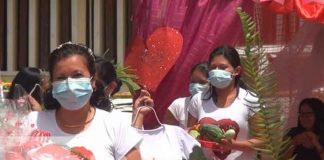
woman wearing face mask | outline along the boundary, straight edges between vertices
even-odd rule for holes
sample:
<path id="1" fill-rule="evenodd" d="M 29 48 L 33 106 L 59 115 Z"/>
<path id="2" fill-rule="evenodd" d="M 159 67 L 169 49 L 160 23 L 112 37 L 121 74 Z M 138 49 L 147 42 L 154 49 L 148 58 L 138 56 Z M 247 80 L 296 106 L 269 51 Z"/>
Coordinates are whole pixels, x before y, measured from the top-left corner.
<path id="1" fill-rule="evenodd" d="M 316 160 L 324 160 L 324 120 L 323 115 L 324 117 L 323 109 L 324 111 L 324 106 L 323 102 L 319 99 L 315 98 L 306 98 L 300 102 L 299 106 L 298 127 L 293 128 L 289 131 L 288 136 L 292 138 L 293 146 L 294 146 L 291 150 L 291 152 L 287 159 L 296 154 L 295 160 L 303 160 L 307 159 Z"/>
<path id="2" fill-rule="evenodd" d="M 42 106 L 43 100 L 42 102 L 43 96 L 43 92 L 47 87 L 47 82 L 48 84 L 47 77 L 42 72 L 40 69 L 32 67 L 28 67 L 21 69 L 17 74 L 13 80 L 7 96 L 8 99 L 15 99 L 20 98 L 16 96 L 23 96 L 21 95 L 17 95 L 20 93 L 16 93 L 18 88 L 16 87 L 20 86 L 25 90 L 28 95 L 28 100 L 30 104 L 33 111 L 40 111 L 42 110 Z"/>
<path id="3" fill-rule="evenodd" d="M 109 61 L 97 56 L 95 61 L 96 63 L 96 91 L 92 95 L 98 97 L 98 101 L 97 102 L 96 107 L 107 111 L 111 111 L 112 107 L 111 102 L 111 96 L 112 96 L 117 92 L 118 92 L 122 84 L 122 83 L 118 78 L 117 80 L 117 75 L 114 66 Z"/>
<path id="4" fill-rule="evenodd" d="M 204 149 L 205 154 L 209 159 L 244 160 L 248 160 L 253 159 L 253 148 L 252 144 L 257 144 L 261 142 L 249 134 L 248 121 L 253 120 L 254 113 L 249 110 L 249 102 L 252 101 L 257 102 L 257 98 L 251 95 L 251 93 L 241 87 L 240 76 L 242 68 L 241 67 L 239 54 L 233 47 L 224 45 L 217 48 L 210 54 L 208 63 L 209 71 L 209 82 L 211 86 L 209 90 L 195 95 L 192 99 L 189 108 L 188 127 L 192 126 L 198 123 L 211 123 L 219 126 L 220 128 L 225 130 L 230 129 L 234 129 L 236 133 L 234 138 L 230 140 L 222 139 L 222 143 L 219 143 L 219 150 Z"/>
<path id="5" fill-rule="evenodd" d="M 132 160 L 140 159 L 139 151 L 135 147 L 140 142 L 141 138 L 129 125 L 125 124 L 120 120 L 118 115 L 106 112 L 93 106 L 97 100 L 97 97 L 92 96 L 93 91 L 96 90 L 94 78 L 95 74 L 95 59 L 91 50 L 82 45 L 69 42 L 61 45 L 50 54 L 49 61 L 49 70 L 52 87 L 46 98 L 46 112 L 30 113 L 31 122 L 34 122 L 35 129 L 48 131 L 51 135 L 48 143 L 60 144 L 70 147 L 82 146 L 93 153 L 94 159 L 99 160 L 115 159 L 119 160 L 124 158 Z"/>
<path id="6" fill-rule="evenodd" d="M 189 91 L 191 95 L 191 96 L 187 97 L 182 97 L 175 100 L 172 103 L 168 108 L 168 109 L 164 117 L 164 123 L 179 126 L 184 129 L 187 129 L 188 109 L 189 102 L 193 95 L 194 95 L 199 92 L 201 92 L 208 89 L 209 86 L 207 78 L 208 78 L 208 67 L 207 62 L 197 63 L 191 70 L 190 75 L 190 80 Z"/>

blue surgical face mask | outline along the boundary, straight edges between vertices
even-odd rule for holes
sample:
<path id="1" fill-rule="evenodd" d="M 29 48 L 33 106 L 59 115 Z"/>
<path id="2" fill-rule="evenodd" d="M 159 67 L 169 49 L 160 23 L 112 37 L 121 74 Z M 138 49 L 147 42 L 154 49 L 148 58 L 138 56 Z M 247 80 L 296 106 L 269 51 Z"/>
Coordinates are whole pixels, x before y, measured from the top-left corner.
<path id="1" fill-rule="evenodd" d="M 197 92 L 202 92 L 206 90 L 209 86 L 208 84 L 193 83 L 190 83 L 189 87 L 189 91 L 191 94 L 192 95 L 199 93 Z"/>
<path id="2" fill-rule="evenodd" d="M 54 98 L 60 103 L 62 107 L 68 110 L 77 110 L 82 108 L 89 100 L 92 94 L 93 90 L 91 84 L 91 78 L 68 78 L 65 80 L 53 82 L 53 88 L 52 93 Z"/>
<path id="3" fill-rule="evenodd" d="M 229 86 L 233 78 L 232 79 L 232 75 L 231 72 L 225 71 L 227 70 L 214 69 L 210 71 L 209 72 L 209 77 L 208 79 L 213 86 L 217 88 L 221 89 L 225 88 Z"/>

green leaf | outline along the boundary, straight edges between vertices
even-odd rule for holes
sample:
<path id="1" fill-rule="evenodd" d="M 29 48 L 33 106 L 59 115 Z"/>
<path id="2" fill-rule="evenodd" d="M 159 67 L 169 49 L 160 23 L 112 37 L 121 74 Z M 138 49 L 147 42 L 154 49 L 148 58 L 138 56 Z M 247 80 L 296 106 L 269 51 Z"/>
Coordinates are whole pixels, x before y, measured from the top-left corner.
<path id="1" fill-rule="evenodd" d="M 129 66 L 124 67 L 119 64 L 116 64 L 115 66 L 116 70 L 117 78 L 121 80 L 127 87 L 132 94 L 134 94 L 136 90 L 139 90 L 140 88 L 140 86 L 134 81 L 139 78 L 137 77 L 139 76 L 129 73 L 134 70 Z"/>
<path id="2" fill-rule="evenodd" d="M 284 137 L 286 132 L 284 128 L 285 122 L 285 118 L 283 118 L 283 108 L 278 101 L 277 90 L 277 85 L 274 74 L 269 64 L 265 50 L 262 46 L 262 41 L 260 37 L 260 33 L 257 29 L 257 23 L 255 23 L 253 19 L 240 8 L 238 8 L 237 11 L 241 21 L 244 36 L 245 50 L 245 56 L 242 60 L 242 66 L 244 70 L 242 78 L 248 87 L 248 89 L 254 92 L 258 98 L 258 103 L 260 104 L 253 103 L 249 106 L 250 110 L 258 110 L 258 116 L 255 116 L 248 122 L 251 130 L 251 134 L 263 141 L 262 145 L 253 147 L 262 154 L 266 155 L 275 160 L 284 160 L 285 151 L 291 146 L 290 139 L 285 139 Z"/>

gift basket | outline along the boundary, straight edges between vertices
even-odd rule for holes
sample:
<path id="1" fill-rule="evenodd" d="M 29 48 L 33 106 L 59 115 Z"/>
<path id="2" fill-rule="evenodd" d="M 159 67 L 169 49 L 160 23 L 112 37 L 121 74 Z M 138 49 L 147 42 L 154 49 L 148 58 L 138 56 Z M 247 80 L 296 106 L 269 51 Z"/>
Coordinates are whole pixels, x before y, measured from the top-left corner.
<path id="1" fill-rule="evenodd" d="M 3 90 L 0 89 L 0 134 L 0 159 L 9 160 L 54 160 L 58 159 L 63 160 L 90 160 L 94 159 L 92 152 L 88 150 L 83 147 L 75 147 L 71 148 L 66 146 L 50 143 L 50 133 L 47 131 L 35 129 L 34 124 L 29 120 L 28 116 L 31 111 L 31 105 L 29 102 L 29 96 L 23 88 L 19 85 L 15 85 L 14 90 L 14 94 L 13 99 L 8 99 L 4 97 Z"/>
<path id="2" fill-rule="evenodd" d="M 216 156 L 221 159 L 225 159 L 231 152 L 231 150 L 224 150 L 221 145 L 223 142 L 225 140 L 231 141 L 232 139 L 236 139 L 238 131 L 237 127 L 234 126 L 236 125 L 228 125 L 229 120 L 228 119 L 224 119 L 219 121 L 216 121 L 210 118 L 203 118 L 200 122 L 192 127 L 188 130 L 190 135 L 196 139 L 200 143 L 202 148 L 205 149 L 211 150 L 214 154 Z"/>

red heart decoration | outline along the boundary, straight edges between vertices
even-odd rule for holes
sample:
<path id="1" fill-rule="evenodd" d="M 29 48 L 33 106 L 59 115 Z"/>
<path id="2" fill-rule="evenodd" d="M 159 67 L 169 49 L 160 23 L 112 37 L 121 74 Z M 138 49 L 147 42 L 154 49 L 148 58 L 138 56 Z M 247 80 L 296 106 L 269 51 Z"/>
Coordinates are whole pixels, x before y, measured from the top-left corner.
<path id="1" fill-rule="evenodd" d="M 236 139 L 238 134 L 240 130 L 239 125 L 234 121 L 230 119 L 222 119 L 217 121 L 211 118 L 207 117 L 200 119 L 198 123 L 201 124 L 211 124 L 219 126 L 219 127 L 225 131 L 227 131 L 229 129 L 234 129 L 236 133 L 234 139 Z M 224 152 L 213 150 L 215 151 L 213 151 L 216 156 L 221 159 L 225 159 L 231 152 L 231 151 Z"/>
<path id="2" fill-rule="evenodd" d="M 304 2 L 304 0 L 295 0 L 295 7 L 299 9 L 296 9 L 299 14 L 303 17 L 307 19 L 312 20 L 318 21 L 322 23 L 324 23 L 324 5 L 317 2 L 307 3 Z"/>
<path id="3" fill-rule="evenodd" d="M 132 73 L 139 76 L 138 83 L 144 86 L 149 90 L 154 92 L 160 83 L 175 63 L 181 52 L 183 43 L 183 38 L 180 32 L 170 27 L 162 27 L 156 29 L 146 40 L 146 44 L 144 44 L 143 38 L 137 37 L 133 40 L 129 49 L 126 57 L 125 64 L 130 66 L 136 70 Z"/>

